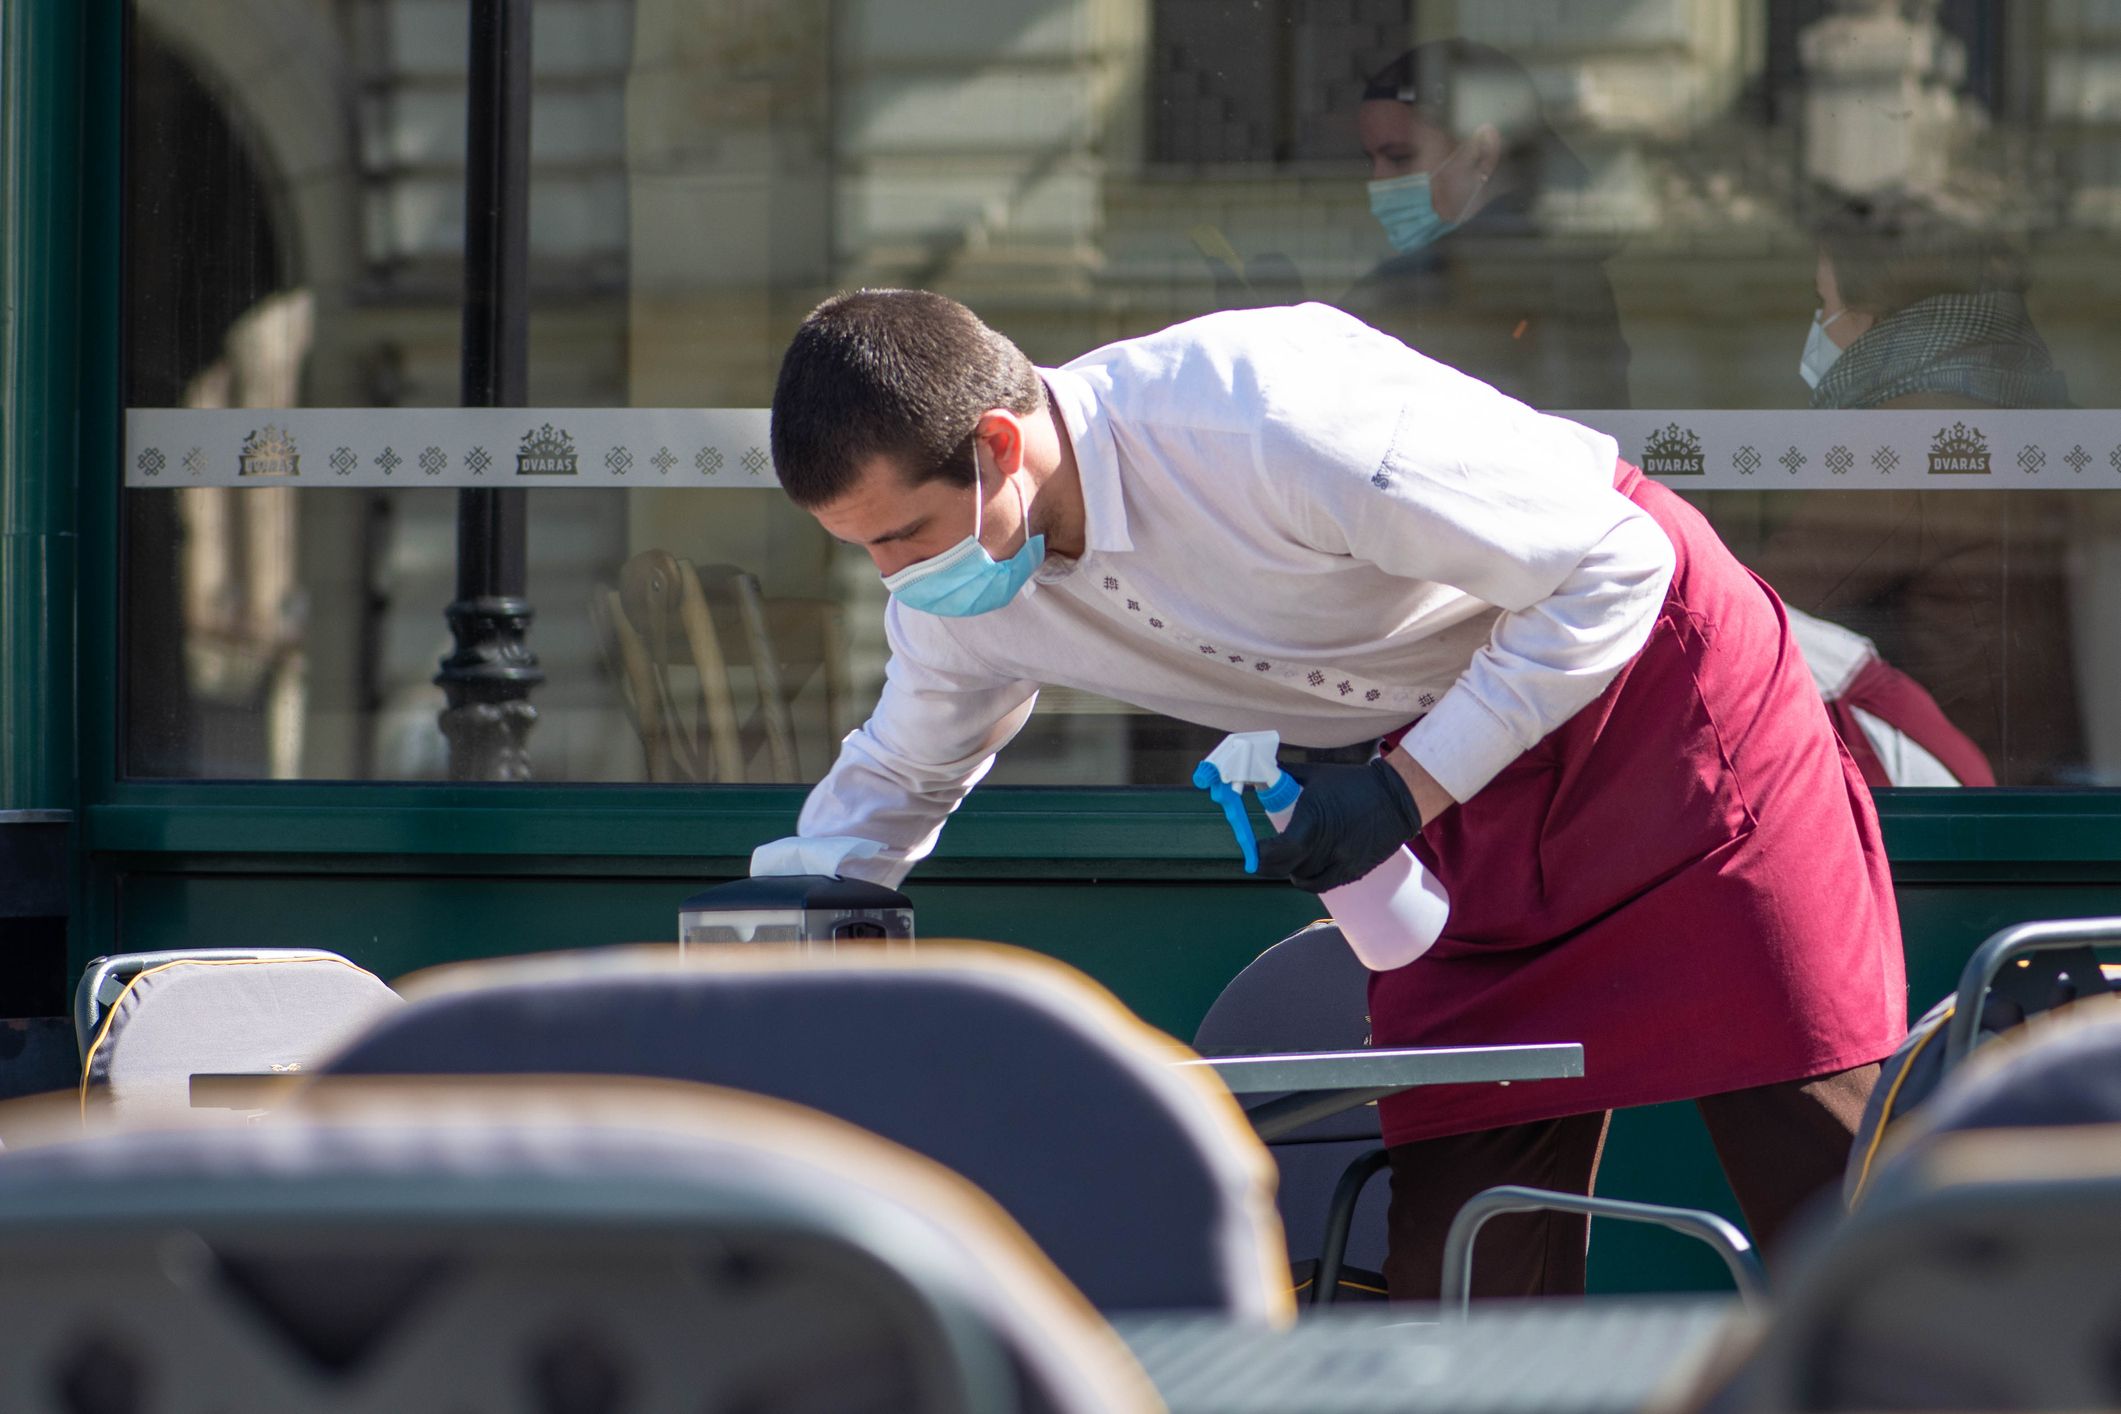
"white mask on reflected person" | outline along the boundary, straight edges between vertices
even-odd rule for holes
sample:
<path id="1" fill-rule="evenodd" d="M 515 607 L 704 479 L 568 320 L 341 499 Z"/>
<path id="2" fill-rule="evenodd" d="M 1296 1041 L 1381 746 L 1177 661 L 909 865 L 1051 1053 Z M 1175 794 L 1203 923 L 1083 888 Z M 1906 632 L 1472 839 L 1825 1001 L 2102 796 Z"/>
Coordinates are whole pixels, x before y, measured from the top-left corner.
<path id="1" fill-rule="evenodd" d="M 1800 360 L 1799 371 L 1807 386 L 1815 389 L 1844 350 L 1833 342 L 1825 333 L 1827 327 L 1849 312 L 1845 306 L 1833 316 L 1821 322 L 1820 311 L 1816 311 Z"/>

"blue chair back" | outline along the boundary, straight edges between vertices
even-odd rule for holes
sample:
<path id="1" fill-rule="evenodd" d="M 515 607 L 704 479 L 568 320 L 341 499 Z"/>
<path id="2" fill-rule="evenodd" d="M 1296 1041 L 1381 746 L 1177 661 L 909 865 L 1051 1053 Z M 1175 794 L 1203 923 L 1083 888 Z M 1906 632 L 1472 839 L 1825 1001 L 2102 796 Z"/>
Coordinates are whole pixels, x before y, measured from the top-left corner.
<path id="1" fill-rule="evenodd" d="M 682 968 L 668 950 L 630 950 L 443 969 L 430 988 L 406 984 L 411 1001 L 325 1065 L 339 1075 L 548 1074 L 651 1076 L 705 1082 L 785 1099 L 852 1122 L 963 1174 L 995 1199 L 1101 1311 L 1208 1309 L 1268 1319 L 1288 1310 L 1274 1276 L 1276 1239 L 1265 1159 L 1236 1107 L 1214 1081 L 1171 1065 L 1189 1053 L 1141 1024 L 1093 984 L 1057 963 L 998 948 L 954 949 L 925 942 L 918 954 L 773 955 L 695 948 Z"/>
<path id="2" fill-rule="evenodd" d="M 1894 1159 L 1847 1222 L 1823 1236 L 1778 1284 L 1769 1330 L 1729 1397 L 1700 1402 L 1699 1407 L 1739 1410 L 2035 1410 L 2121 1407 L 2121 1363 L 2114 1359 L 2114 1313 L 2121 1308 L 2121 1125 L 2071 1125 L 1936 1131 Z M 2076 1109 L 2068 1104 L 2022 1111 L 1989 1110 L 1977 1096 L 1959 1119 L 2058 1118 Z M 1954 1087 L 1949 1078 L 1934 1103 L 1941 1109 Z M 2084 1089 L 2078 1097 L 2108 1102 Z"/>
<path id="3" fill-rule="evenodd" d="M 10 1354 L 0 1365 L 0 1408 L 135 1412 L 182 1402 L 223 1409 L 563 1409 L 591 1414 L 653 1408 L 892 1414 L 913 1409 L 979 1414 L 1148 1414 L 1156 1397 L 1105 1326 L 986 1198 L 937 1166 L 834 1120 L 764 1099 L 660 1082 L 484 1079 L 458 1082 L 324 1081 L 255 1125 L 136 1130 L 35 1144 L 0 1155 L 0 1310 Z"/>
<path id="4" fill-rule="evenodd" d="M 2042 1129 L 2121 1124 L 2121 997 L 2101 996 L 2072 1003 L 2068 1008 L 2035 1019 L 1981 1047 L 1964 1065 L 1947 1075 L 1927 1104 L 1910 1117 L 1904 1145 L 1913 1148 L 1944 1134 L 1990 1129 Z"/>

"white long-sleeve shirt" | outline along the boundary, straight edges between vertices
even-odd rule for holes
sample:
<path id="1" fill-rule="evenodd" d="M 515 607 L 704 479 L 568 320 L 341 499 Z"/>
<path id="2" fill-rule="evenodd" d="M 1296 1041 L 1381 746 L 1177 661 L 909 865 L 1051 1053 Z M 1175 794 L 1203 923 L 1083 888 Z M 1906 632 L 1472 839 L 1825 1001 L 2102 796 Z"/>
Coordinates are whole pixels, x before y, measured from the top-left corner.
<path id="1" fill-rule="evenodd" d="M 1537 412 L 1326 305 L 1219 313 L 1100 349 L 1042 375 L 1071 439 L 1086 510 L 1086 553 L 1072 561 L 1051 557 L 1013 602 L 982 616 L 943 619 L 890 602 L 885 619 L 892 654 L 878 706 L 805 802 L 795 839 L 761 847 L 754 873 L 833 871 L 895 885 L 932 848 L 943 823 L 1027 718 L 1040 684 L 1075 687 L 1224 731 L 1274 729 L 1292 744 L 1330 748 L 1374 739 L 1419 717 L 1404 747 L 1460 802 L 1597 695 L 1645 643 L 1673 572 L 1673 550 L 1658 525 L 1612 487 L 1618 446 L 1604 434 Z"/>

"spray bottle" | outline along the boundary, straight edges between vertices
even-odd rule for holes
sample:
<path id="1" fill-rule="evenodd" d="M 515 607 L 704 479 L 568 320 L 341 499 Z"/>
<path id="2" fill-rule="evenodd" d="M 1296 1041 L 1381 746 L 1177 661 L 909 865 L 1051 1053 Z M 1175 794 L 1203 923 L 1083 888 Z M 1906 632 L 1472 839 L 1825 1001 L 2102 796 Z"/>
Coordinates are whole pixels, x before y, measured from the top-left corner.
<path id="1" fill-rule="evenodd" d="M 1357 958 L 1372 971 L 1388 971 L 1410 963 L 1427 951 L 1441 934 L 1448 916 L 1448 899 L 1440 884 L 1404 845 L 1371 872 L 1354 882 L 1325 891 L 1321 896 Z M 1277 760 L 1279 741 L 1276 731 L 1237 733 L 1224 739 L 1195 770 L 1192 781 L 1222 808 L 1236 836 L 1248 874 L 1258 871 L 1256 834 L 1244 807 L 1243 790 L 1252 786 L 1276 831 L 1286 827 L 1302 791 L 1299 783 L 1280 768 Z"/>

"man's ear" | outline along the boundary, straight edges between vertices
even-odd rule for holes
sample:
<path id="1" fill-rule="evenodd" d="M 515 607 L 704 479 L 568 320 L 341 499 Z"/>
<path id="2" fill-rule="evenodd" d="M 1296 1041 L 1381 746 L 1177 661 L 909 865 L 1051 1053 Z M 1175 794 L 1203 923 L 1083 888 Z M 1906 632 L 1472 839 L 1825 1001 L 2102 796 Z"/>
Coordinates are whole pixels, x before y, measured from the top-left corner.
<path id="1" fill-rule="evenodd" d="M 1499 130 L 1491 123 L 1482 123 L 1474 132 L 1469 140 L 1473 147 L 1474 160 L 1482 177 L 1492 177 L 1502 160 L 1506 148 Z"/>
<path id="2" fill-rule="evenodd" d="M 986 448 L 1000 475 L 1005 479 L 1021 468 L 1025 452 L 1025 437 L 1021 419 L 1011 410 L 998 408 L 989 410 L 981 415 L 974 432 L 975 441 Z"/>

